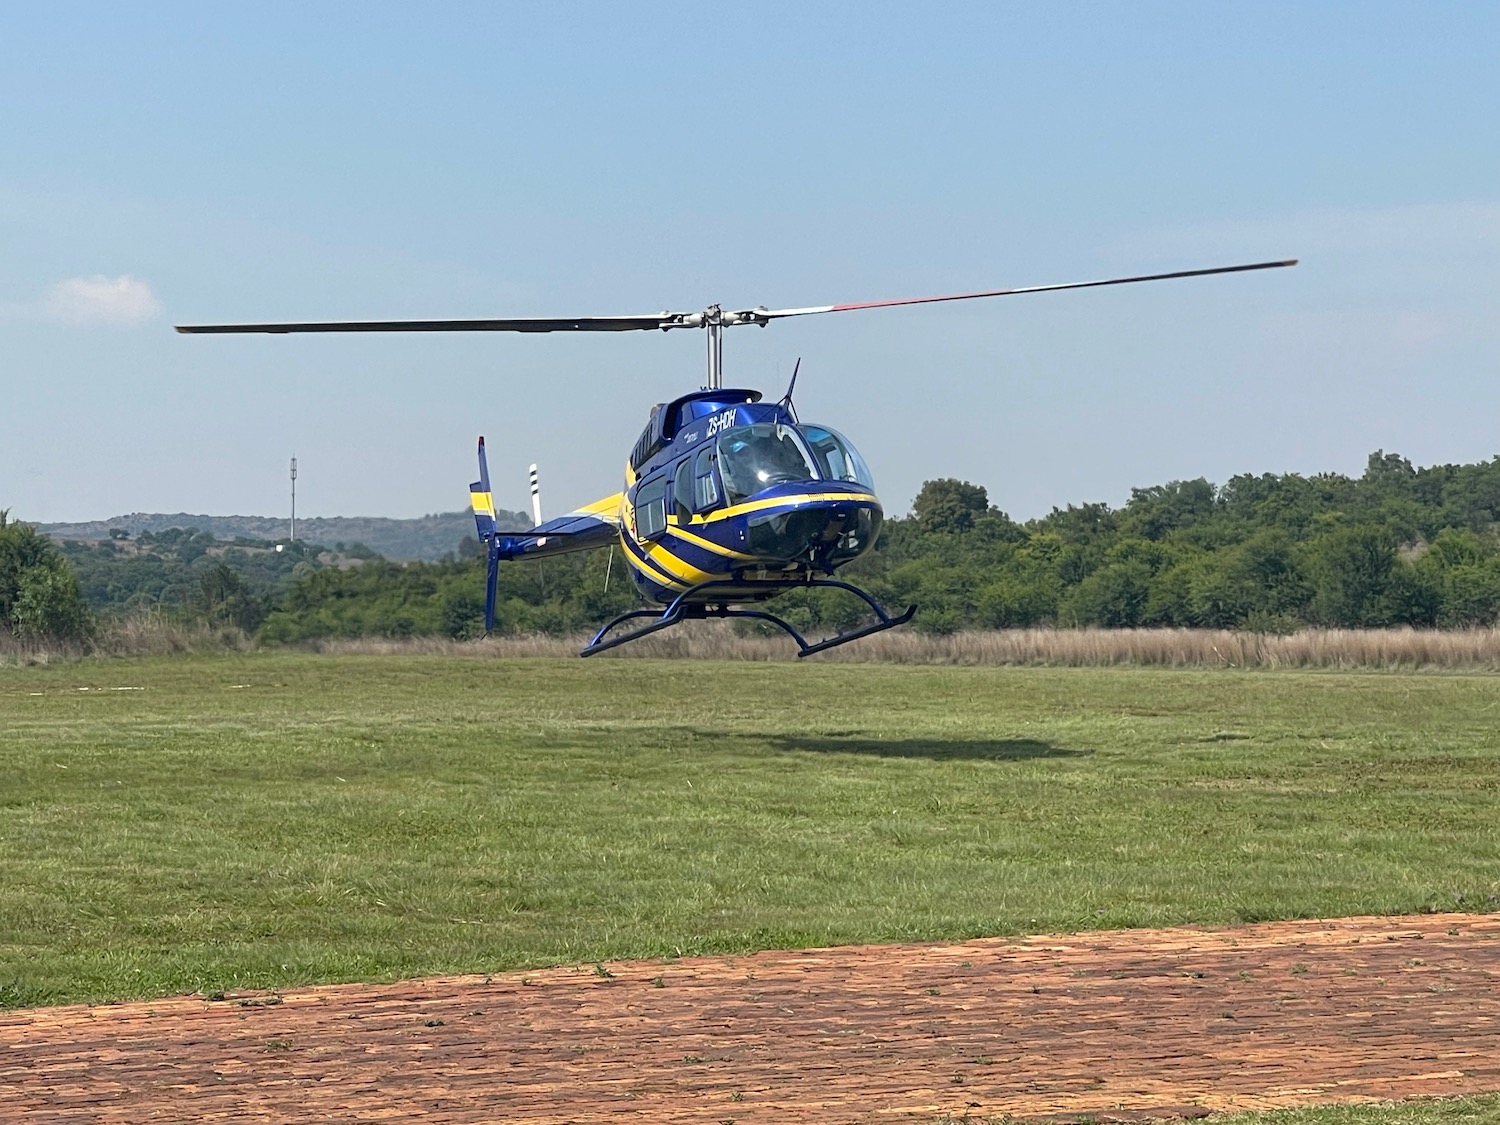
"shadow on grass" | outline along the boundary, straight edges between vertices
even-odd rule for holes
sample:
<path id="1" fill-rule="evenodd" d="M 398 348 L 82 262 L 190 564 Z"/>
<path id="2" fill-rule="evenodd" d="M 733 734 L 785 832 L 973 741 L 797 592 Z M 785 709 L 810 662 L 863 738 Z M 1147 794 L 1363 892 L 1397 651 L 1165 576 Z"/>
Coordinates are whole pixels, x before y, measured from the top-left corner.
<path id="1" fill-rule="evenodd" d="M 920 758 L 938 761 L 968 760 L 991 761 L 1021 761 L 1085 757 L 1094 751 L 1062 748 L 1042 741 L 1023 739 L 881 739 L 864 736 L 834 736 L 782 737 L 767 740 L 774 748 L 785 751 L 844 753 L 896 758 Z"/>

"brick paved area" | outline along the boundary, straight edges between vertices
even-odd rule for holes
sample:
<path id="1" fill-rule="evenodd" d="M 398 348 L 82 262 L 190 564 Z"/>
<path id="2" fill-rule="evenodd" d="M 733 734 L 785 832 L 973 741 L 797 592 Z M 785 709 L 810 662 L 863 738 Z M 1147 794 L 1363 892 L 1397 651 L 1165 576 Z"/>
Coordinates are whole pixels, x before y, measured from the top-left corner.
<path id="1" fill-rule="evenodd" d="M 0 1011 L 0 1120 L 29 1122 L 289 1121 L 574 1122 L 616 1120 L 760 1123 L 926 1121 L 1007 1114 L 1051 1120 L 1193 1116 L 1218 1110 L 1500 1091 L 1500 915 L 1425 916 L 976 940 L 958 944 L 857 947 L 609 965 L 603 977 L 591 966 L 377 985 L 329 986 L 211 1000 L 190 996 L 119 1005 Z"/>

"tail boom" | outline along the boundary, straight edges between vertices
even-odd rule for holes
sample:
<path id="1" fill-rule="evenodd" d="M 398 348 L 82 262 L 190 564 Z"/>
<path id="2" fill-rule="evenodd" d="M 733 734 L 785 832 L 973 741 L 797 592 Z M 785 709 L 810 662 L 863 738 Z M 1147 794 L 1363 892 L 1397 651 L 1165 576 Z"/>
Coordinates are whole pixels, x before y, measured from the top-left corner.
<path id="1" fill-rule="evenodd" d="M 502 531 L 497 528 L 496 514 L 489 476 L 484 438 L 478 438 L 479 480 L 470 484 L 470 499 L 479 538 L 486 545 L 487 561 L 485 633 L 493 632 L 499 563 L 506 560 L 543 557 L 610 545 L 618 540 L 622 494 L 617 493 L 578 510 L 542 523 L 526 531 Z M 531 466 L 534 516 L 540 515 L 536 483 L 536 466 Z"/>

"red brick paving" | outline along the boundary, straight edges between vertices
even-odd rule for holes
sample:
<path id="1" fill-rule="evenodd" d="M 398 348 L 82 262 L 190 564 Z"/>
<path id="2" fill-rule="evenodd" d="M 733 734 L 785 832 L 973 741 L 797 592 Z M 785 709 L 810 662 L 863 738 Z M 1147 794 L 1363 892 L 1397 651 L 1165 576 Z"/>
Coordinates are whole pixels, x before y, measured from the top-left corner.
<path id="1" fill-rule="evenodd" d="M 752 1123 L 930 1121 L 946 1116 L 1121 1119 L 1500 1090 L 1500 915 L 1433 915 L 978 940 L 957 944 L 854 947 L 610 965 L 607 979 L 590 966 L 373 985 L 326 986 L 212 1001 L 190 996 L 110 1006 L 45 1008 L 0 1013 L 0 1120 L 33 1122 L 284 1121 L 575 1122 L 615 1119 Z"/>

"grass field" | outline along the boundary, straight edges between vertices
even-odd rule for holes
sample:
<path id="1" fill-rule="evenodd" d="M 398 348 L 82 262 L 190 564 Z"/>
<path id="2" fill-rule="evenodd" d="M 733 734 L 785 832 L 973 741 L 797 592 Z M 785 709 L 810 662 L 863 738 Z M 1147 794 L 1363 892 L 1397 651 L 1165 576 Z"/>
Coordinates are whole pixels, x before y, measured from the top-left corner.
<path id="1" fill-rule="evenodd" d="M 1487 1095 L 1471 1098 L 1420 1100 L 1394 1104 L 1335 1106 L 1211 1116 L 1204 1125 L 1492 1125 L 1500 1120 L 1500 1095 Z"/>
<path id="2" fill-rule="evenodd" d="M 1219 1115 L 1215 1114 L 1203 1119 L 1203 1125 L 1493 1125 L 1500 1120 L 1500 1095 L 1484 1095 L 1470 1098 L 1429 1099 L 1371 1105 L 1327 1106 Z M 1011 1125 L 1013 1118 L 946 1118 L 938 1125 Z"/>
<path id="3" fill-rule="evenodd" d="M 1500 889 L 1500 678 L 1473 675 L 867 666 L 262 653 L 172 660 L 102 661 L 0 670 L 0 1005 L 14 1006 L 770 947 L 1456 908 L 1494 910 Z"/>

